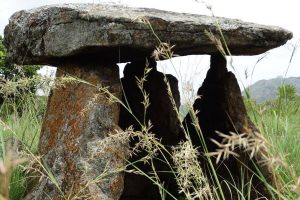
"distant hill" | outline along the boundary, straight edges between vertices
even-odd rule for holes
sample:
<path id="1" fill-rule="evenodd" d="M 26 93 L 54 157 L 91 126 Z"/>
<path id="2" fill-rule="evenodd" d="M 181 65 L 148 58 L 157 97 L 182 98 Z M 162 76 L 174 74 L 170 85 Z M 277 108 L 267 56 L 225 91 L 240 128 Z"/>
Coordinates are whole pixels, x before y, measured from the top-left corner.
<path id="1" fill-rule="evenodd" d="M 249 89 L 251 97 L 252 98 L 254 99 L 259 103 L 265 102 L 266 100 L 275 99 L 277 95 L 277 89 L 282 83 L 287 84 L 289 84 L 295 86 L 297 91 L 297 95 L 300 96 L 300 77 L 291 77 L 283 79 L 282 77 L 278 77 L 276 78 L 275 78 L 267 80 L 261 80 L 255 83 L 249 87 Z M 243 94 L 245 94 L 244 91 Z"/>

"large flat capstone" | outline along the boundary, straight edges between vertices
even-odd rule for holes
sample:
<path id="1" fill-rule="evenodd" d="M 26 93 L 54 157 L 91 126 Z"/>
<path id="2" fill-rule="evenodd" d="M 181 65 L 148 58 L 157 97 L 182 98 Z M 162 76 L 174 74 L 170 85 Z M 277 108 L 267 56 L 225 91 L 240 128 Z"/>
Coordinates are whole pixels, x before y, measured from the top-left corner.
<path id="1" fill-rule="evenodd" d="M 216 47 L 205 33 L 206 30 L 214 33 L 217 37 L 220 35 L 216 23 L 218 20 L 219 27 L 222 31 L 230 50 L 233 55 L 253 55 L 262 53 L 268 50 L 284 44 L 288 40 L 292 38 L 292 33 L 279 27 L 273 26 L 268 26 L 245 22 L 236 19 L 218 18 L 206 16 L 181 13 L 176 13 L 153 9 L 139 8 L 133 8 L 115 5 L 89 4 L 66 4 L 64 5 L 58 5 L 46 6 L 30 10 L 23 10 L 16 13 L 11 17 L 9 23 L 5 29 L 5 44 L 8 50 L 9 57 L 15 62 L 21 64 L 56 64 L 69 57 L 70 60 L 82 56 L 95 56 L 104 58 L 110 62 L 112 61 L 121 62 L 129 61 L 134 57 L 149 55 L 159 43 L 148 23 L 145 23 L 144 18 L 149 21 L 155 33 L 161 41 L 176 45 L 173 52 L 180 55 L 203 54 L 210 54 L 217 51 Z"/>

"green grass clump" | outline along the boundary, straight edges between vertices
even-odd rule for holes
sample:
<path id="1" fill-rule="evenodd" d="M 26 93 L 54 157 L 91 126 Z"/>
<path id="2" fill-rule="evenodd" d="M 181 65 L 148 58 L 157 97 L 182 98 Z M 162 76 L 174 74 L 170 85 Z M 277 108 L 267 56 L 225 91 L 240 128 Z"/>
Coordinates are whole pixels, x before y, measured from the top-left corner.
<path id="1" fill-rule="evenodd" d="M 300 166 L 300 149 L 299 145 L 300 141 L 300 97 L 296 97 L 292 99 L 287 99 L 278 95 L 278 98 L 274 100 L 270 100 L 261 104 L 257 104 L 249 99 L 245 100 L 246 106 L 251 119 L 259 129 L 269 143 L 271 148 L 270 149 L 273 156 L 273 161 L 283 185 L 281 185 L 283 191 L 284 199 L 296 199 L 300 198 L 299 188 L 300 188 L 299 182 Z"/>
<path id="2" fill-rule="evenodd" d="M 292 100 L 286 101 L 282 99 L 277 99 L 266 102 L 262 104 L 257 104 L 253 102 L 246 101 L 248 112 L 252 120 L 261 131 L 268 140 L 277 151 L 284 156 L 289 164 L 293 165 L 298 173 L 300 172 L 300 148 L 298 148 L 300 140 L 300 96 Z"/>
<path id="3" fill-rule="evenodd" d="M 18 99 L 18 103 L 12 99 L 6 99 L 0 109 L 0 113 L 2 122 L 2 125 L 0 129 L 2 136 L 5 140 L 8 138 L 15 138 L 22 142 L 22 145 L 24 145 L 33 152 L 37 150 L 37 147 L 42 120 L 46 107 L 47 97 L 40 96 L 36 96 L 36 95 L 31 93 L 23 95 L 22 99 Z"/>
<path id="4" fill-rule="evenodd" d="M 4 200 L 8 198 L 11 200 L 19 200 L 23 197 L 27 187 L 28 180 L 28 176 L 25 171 L 26 161 L 26 157 L 22 155 L 26 152 L 36 152 L 38 143 L 42 120 L 46 106 L 47 98 L 35 95 L 34 93 L 29 92 L 20 95 L 5 99 L 2 105 L 0 105 L 0 148 L 0 165 L 4 168 L 0 172 L 0 189 L 1 195 L 8 193 L 0 198 Z M 4 182 L 10 184 L 5 186 Z M 9 193 L 5 191 L 9 189 Z"/>

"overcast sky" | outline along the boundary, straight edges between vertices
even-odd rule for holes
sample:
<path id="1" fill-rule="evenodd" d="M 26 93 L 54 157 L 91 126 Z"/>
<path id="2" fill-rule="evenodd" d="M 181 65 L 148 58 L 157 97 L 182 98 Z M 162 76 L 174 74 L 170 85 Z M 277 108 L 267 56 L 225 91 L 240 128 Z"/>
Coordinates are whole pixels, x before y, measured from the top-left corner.
<path id="1" fill-rule="evenodd" d="M 263 55 L 243 57 L 233 57 L 234 65 L 238 79 L 246 85 L 250 84 L 258 80 L 273 78 L 279 76 L 284 76 L 288 68 L 287 76 L 300 76 L 300 50 L 296 51 L 291 65 L 289 67 L 289 62 L 292 52 L 292 46 L 300 39 L 300 32 L 299 21 L 300 17 L 299 6 L 299 0 L 207 0 L 206 2 L 211 5 L 215 15 L 218 16 L 242 19 L 242 20 L 252 22 L 268 25 L 273 25 L 280 26 L 294 32 L 294 39 L 284 46 L 270 51 L 266 57 L 255 66 L 256 62 Z M 70 3 L 98 3 L 102 2 L 109 3 L 125 4 L 129 6 L 146 7 L 151 7 L 166 10 L 199 14 L 212 15 L 203 3 L 196 2 L 195 0 L 114 0 L 110 1 L 104 0 L 25 0 L 0 0 L 0 34 L 3 35 L 3 30 L 8 21 L 9 17 L 15 12 L 19 10 L 32 8 L 47 4 Z M 182 59 L 176 59 L 173 63 L 176 69 L 181 71 L 183 81 L 190 80 L 196 80 L 195 88 L 200 85 L 208 67 L 208 56 L 190 56 Z M 159 69 L 170 71 L 172 67 L 170 67 L 170 62 L 162 62 Z"/>

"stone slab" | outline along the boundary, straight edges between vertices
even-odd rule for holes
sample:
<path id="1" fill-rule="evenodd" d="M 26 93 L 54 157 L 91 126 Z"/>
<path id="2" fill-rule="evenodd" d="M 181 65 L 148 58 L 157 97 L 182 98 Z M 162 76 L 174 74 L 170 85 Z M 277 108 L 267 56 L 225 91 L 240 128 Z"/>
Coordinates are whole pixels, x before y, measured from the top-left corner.
<path id="1" fill-rule="evenodd" d="M 173 45 L 175 45 L 174 52 L 179 55 L 204 54 L 210 54 L 217 51 L 215 46 L 204 32 L 209 30 L 217 36 L 219 32 L 216 24 L 217 20 L 232 54 L 235 55 L 253 55 L 262 53 L 270 49 L 277 47 L 286 43 L 286 41 L 292 38 L 292 33 L 279 27 L 273 26 L 268 26 L 244 22 L 238 19 L 218 18 L 207 16 L 182 13 L 169 12 L 155 9 L 137 8 L 133 8 L 116 5 L 92 4 L 65 4 L 63 5 L 54 5 L 41 7 L 29 10 L 23 10 L 15 13 L 10 19 L 9 23 L 5 29 L 5 44 L 8 50 L 8 56 L 15 62 L 19 64 L 55 64 L 67 58 L 73 59 L 83 55 L 91 57 L 100 57 L 104 58 L 108 61 L 123 62 L 129 61 L 134 57 L 149 55 L 158 44 L 158 41 L 149 27 L 150 26 L 141 19 L 147 19 L 150 23 L 156 35 L 164 42 L 169 42 Z"/>

